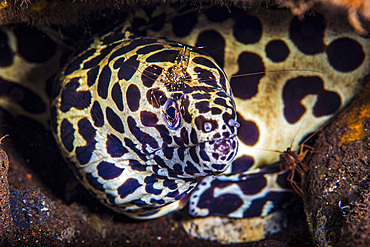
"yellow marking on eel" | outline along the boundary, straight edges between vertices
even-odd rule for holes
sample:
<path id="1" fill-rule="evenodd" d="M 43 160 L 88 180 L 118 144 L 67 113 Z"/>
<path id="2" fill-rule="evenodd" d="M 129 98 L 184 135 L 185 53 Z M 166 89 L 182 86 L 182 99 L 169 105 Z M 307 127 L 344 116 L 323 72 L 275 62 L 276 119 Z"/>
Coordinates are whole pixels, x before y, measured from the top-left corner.
<path id="1" fill-rule="evenodd" d="M 346 143 L 352 142 L 353 141 L 362 140 L 366 138 L 366 131 L 364 123 L 364 118 L 370 118 L 370 77 L 367 84 L 364 87 L 359 95 L 359 100 L 357 104 L 351 107 L 351 110 L 346 112 L 347 113 L 343 118 L 340 123 L 342 125 L 348 125 L 346 128 L 346 133 L 341 137 L 341 141 L 339 145 L 341 146 Z"/>

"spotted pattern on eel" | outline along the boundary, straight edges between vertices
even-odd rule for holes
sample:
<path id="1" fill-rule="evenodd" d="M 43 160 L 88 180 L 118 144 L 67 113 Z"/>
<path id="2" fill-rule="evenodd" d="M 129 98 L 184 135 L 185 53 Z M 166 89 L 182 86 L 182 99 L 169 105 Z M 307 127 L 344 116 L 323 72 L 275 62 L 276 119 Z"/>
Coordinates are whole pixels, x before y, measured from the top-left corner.
<path id="1" fill-rule="evenodd" d="M 320 14 L 309 16 L 302 22 L 284 10 L 265 12 L 262 8 L 256 12 L 208 6 L 197 11 L 187 8 L 178 10 L 159 7 L 150 11 L 138 11 L 134 14 L 132 30 L 126 30 L 126 24 L 102 36 L 96 37 L 78 50 L 58 75 L 52 96 L 52 80 L 62 65 L 66 50 L 39 31 L 24 27 L 4 28 L 0 33 L 1 50 L 0 73 L 0 105 L 11 112 L 32 117 L 46 124 L 49 118 L 50 103 L 49 96 L 53 98 L 51 112 L 52 128 L 66 160 L 75 165 L 77 178 L 102 202 L 115 210 L 136 218 L 155 218 L 181 208 L 190 197 L 190 213 L 195 216 L 219 215 L 238 218 L 263 216 L 281 208 L 293 190 L 286 185 L 286 173 L 270 165 L 278 161 L 279 155 L 262 149 L 286 150 L 297 133 L 293 149 L 306 134 L 315 130 L 348 103 L 360 86 L 361 80 L 369 71 L 369 41 L 358 36 L 344 23 L 328 21 Z M 239 151 L 235 137 L 238 128 Z M 303 120 L 302 128 L 297 132 Z"/>

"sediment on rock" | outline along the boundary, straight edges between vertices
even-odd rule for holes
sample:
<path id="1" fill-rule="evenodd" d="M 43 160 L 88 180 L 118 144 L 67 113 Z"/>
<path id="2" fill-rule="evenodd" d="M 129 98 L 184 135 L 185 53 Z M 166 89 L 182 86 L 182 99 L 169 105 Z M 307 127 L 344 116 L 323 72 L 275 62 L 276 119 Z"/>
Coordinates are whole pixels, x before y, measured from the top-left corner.
<path id="1" fill-rule="evenodd" d="M 346 110 L 342 112 L 336 120 L 323 131 L 318 140 L 319 146 L 315 148 L 315 152 L 310 163 L 310 170 L 305 179 L 307 189 L 304 200 L 306 214 L 312 234 L 318 246 L 370 246 L 370 240 L 370 197 L 369 163 L 370 151 L 370 85 L 368 76 L 367 83 L 361 93 L 353 101 Z"/>

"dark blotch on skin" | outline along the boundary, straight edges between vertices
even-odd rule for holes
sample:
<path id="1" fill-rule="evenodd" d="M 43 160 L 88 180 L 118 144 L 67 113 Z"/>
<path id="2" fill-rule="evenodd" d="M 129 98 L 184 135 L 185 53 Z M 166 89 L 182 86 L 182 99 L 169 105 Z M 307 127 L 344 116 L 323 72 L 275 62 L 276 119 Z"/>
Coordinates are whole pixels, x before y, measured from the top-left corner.
<path id="1" fill-rule="evenodd" d="M 233 29 L 233 33 L 236 40 L 242 43 L 247 44 L 251 44 L 256 43 L 261 39 L 262 33 L 262 26 L 258 18 L 251 16 L 243 16 L 243 17 L 236 19 L 235 24 Z"/>
<path id="2" fill-rule="evenodd" d="M 275 212 L 275 211 L 284 209 L 287 203 L 291 200 L 292 200 L 293 194 L 289 192 L 269 192 L 265 197 L 258 199 L 254 200 L 247 210 L 244 212 L 243 217 L 248 218 L 261 216 L 263 207 L 266 203 L 268 201 L 273 203 L 273 207 L 269 213 Z"/>
<path id="3" fill-rule="evenodd" d="M 324 36 L 324 32 L 326 25 L 324 17 L 320 14 L 316 12 L 314 15 L 306 15 L 304 21 L 299 21 L 298 17 L 294 17 L 291 23 L 289 33 L 290 38 L 299 50 L 308 55 L 312 55 L 324 52 L 325 47 L 324 40 L 323 41 Z"/>
<path id="4" fill-rule="evenodd" d="M 290 52 L 290 51 L 286 43 L 282 40 L 272 40 L 266 45 L 265 49 L 266 55 L 271 61 L 276 62 L 283 62 L 288 56 Z"/>
<path id="5" fill-rule="evenodd" d="M 109 35 L 105 36 L 106 37 L 102 40 L 103 44 L 109 44 L 118 41 L 123 40 L 125 36 L 125 32 L 122 32 L 120 28 L 117 28 L 117 29 L 110 31 Z"/>
<path id="6" fill-rule="evenodd" d="M 219 105 L 223 107 L 227 107 L 228 106 L 225 99 L 221 98 L 216 98 L 213 103 Z"/>
<path id="7" fill-rule="evenodd" d="M 116 82 L 112 89 L 111 95 L 113 100 L 117 107 L 120 111 L 123 111 L 124 107 L 123 104 L 123 100 L 121 88 L 119 84 L 119 82 Z"/>
<path id="8" fill-rule="evenodd" d="M 239 196 L 231 194 L 225 194 L 218 197 L 214 197 L 214 192 L 215 188 L 223 188 L 231 185 L 233 182 L 218 181 L 217 179 L 211 182 L 211 187 L 205 191 L 201 194 L 196 206 L 200 208 L 207 208 L 209 211 L 209 215 L 220 215 L 224 216 L 229 214 L 233 212 L 240 207 L 243 203 Z"/>
<path id="9" fill-rule="evenodd" d="M 144 86 L 148 87 L 152 87 L 153 83 L 155 82 L 162 72 L 163 68 L 159 67 L 161 66 L 154 65 L 150 65 L 152 66 L 148 66 L 143 72 L 141 78 Z"/>
<path id="10" fill-rule="evenodd" d="M 91 173 L 86 173 L 86 175 L 85 176 L 90 185 L 95 189 L 101 191 L 105 191 L 102 184 L 98 181 L 98 179 L 94 177 Z"/>
<path id="11" fill-rule="evenodd" d="M 174 148 L 168 147 L 166 147 L 162 149 L 165 157 L 170 160 L 171 160 L 173 156 Z"/>
<path id="12" fill-rule="evenodd" d="M 253 179 L 253 185 L 255 186 L 250 186 L 250 184 L 241 182 L 239 183 L 238 184 L 245 195 L 253 195 L 258 193 L 267 185 L 267 181 L 265 177 L 261 174 L 260 176 L 255 176 L 253 173 L 251 180 Z"/>
<path id="13" fill-rule="evenodd" d="M 204 161 L 208 161 L 209 163 L 210 159 L 208 155 L 207 152 L 206 153 L 204 149 L 201 149 L 199 153 L 200 154 L 200 158 Z"/>
<path id="14" fill-rule="evenodd" d="M 8 40 L 7 36 L 4 32 L 0 30 L 0 55 L 1 53 L 0 60 L 0 67 L 6 67 L 12 64 L 13 62 L 13 55 L 11 50 L 8 44 Z"/>
<path id="15" fill-rule="evenodd" d="M 111 71 L 108 65 L 104 66 L 104 67 L 99 75 L 98 82 L 98 86 L 97 88 L 98 94 L 101 98 L 106 99 L 108 95 L 108 90 L 111 78 Z"/>
<path id="16" fill-rule="evenodd" d="M 129 81 L 138 69 L 139 65 L 140 62 L 137 59 L 137 55 L 130 57 L 129 59 L 122 63 L 120 63 L 120 69 L 119 67 L 118 77 L 121 81 L 123 78 L 124 80 Z"/>
<path id="17" fill-rule="evenodd" d="M 188 35 L 192 30 L 197 22 L 197 12 L 190 12 L 190 13 L 177 16 L 174 18 L 173 19 L 171 23 L 172 25 L 173 31 L 177 37 L 184 37 Z"/>
<path id="18" fill-rule="evenodd" d="M 84 64 L 83 69 L 87 69 L 92 68 L 98 66 L 101 61 L 106 58 L 109 53 L 118 45 L 120 44 L 119 41 L 118 43 L 114 43 L 107 46 L 100 50 L 98 55 L 93 58 L 89 59 L 85 59 L 82 61 L 86 61 Z"/>
<path id="19" fill-rule="evenodd" d="M 151 127 L 156 126 L 158 121 L 157 115 L 151 112 L 145 110 L 140 112 L 140 118 L 141 122 L 144 126 Z"/>
<path id="20" fill-rule="evenodd" d="M 165 50 L 156 53 L 148 57 L 147 56 L 146 62 L 150 63 L 151 62 L 174 62 L 179 53 L 179 50 Z"/>
<path id="21" fill-rule="evenodd" d="M 130 139 L 126 137 L 124 138 L 125 146 L 129 148 L 137 154 L 144 162 L 148 160 L 147 159 L 145 155 L 146 154 L 144 154 L 137 148 L 135 143 Z"/>
<path id="22" fill-rule="evenodd" d="M 10 81 L 5 80 L 0 77 L 0 96 L 10 97 L 12 101 L 13 101 L 18 104 L 25 110 L 28 112 L 33 113 L 41 113 L 45 112 L 46 108 L 46 105 L 42 99 L 36 94 L 29 89 L 18 84 L 19 83 L 14 83 Z"/>
<path id="23" fill-rule="evenodd" d="M 180 164 L 176 164 L 173 166 L 173 170 L 174 170 L 176 174 L 182 174 L 183 173 L 182 170 L 182 166 Z"/>
<path id="24" fill-rule="evenodd" d="M 341 38 L 335 40 L 330 43 L 326 50 L 326 53 L 328 57 L 329 62 L 332 67 L 338 71 L 345 72 L 349 72 L 354 70 L 358 68 L 364 62 L 365 54 L 362 47 L 357 41 L 350 38 Z"/>
<path id="25" fill-rule="evenodd" d="M 83 62 L 92 56 L 96 51 L 96 49 L 90 49 L 86 51 L 84 51 L 76 56 L 70 64 L 69 64 L 65 70 L 65 74 L 67 75 L 72 73 L 80 68 Z M 98 68 L 100 67 L 96 64 L 94 67 L 94 68 L 98 67 Z M 93 68 L 93 67 L 94 66 L 90 67 Z"/>
<path id="26" fill-rule="evenodd" d="M 120 176 L 124 170 L 124 168 L 120 168 L 116 166 L 112 163 L 104 161 L 101 161 L 97 167 L 98 173 L 99 176 L 106 180 L 108 180 L 116 178 Z"/>
<path id="27" fill-rule="evenodd" d="M 248 171 L 253 165 L 254 164 L 254 160 L 253 157 L 245 155 L 242 156 L 234 160 L 232 164 L 232 170 L 231 174 L 236 174 Z"/>
<path id="28" fill-rule="evenodd" d="M 182 116 L 185 122 L 187 123 L 191 123 L 192 119 L 192 117 L 189 112 L 189 108 L 190 102 L 188 97 L 186 97 L 186 99 L 184 103 L 183 102 L 183 107 L 184 111 L 181 111 Z"/>
<path id="29" fill-rule="evenodd" d="M 144 47 L 137 50 L 136 53 L 139 54 L 147 54 L 153 52 L 157 50 L 160 50 L 164 48 L 164 46 L 159 44 L 152 44 L 154 45 L 150 45 L 144 46 Z"/>
<path id="30" fill-rule="evenodd" d="M 205 113 L 210 111 L 209 105 L 209 101 L 199 101 L 201 102 L 197 102 L 195 105 L 196 109 L 198 109 L 199 113 Z"/>
<path id="31" fill-rule="evenodd" d="M 133 200 L 130 202 L 139 207 L 146 207 L 148 204 L 144 201 L 141 199 L 135 199 L 137 200 Z M 140 216 L 151 215 L 152 215 L 153 212 L 145 212 L 147 213 L 140 214 Z M 157 211 L 159 210 L 155 210 L 153 211 Z"/>
<path id="32" fill-rule="evenodd" d="M 184 148 L 178 148 L 177 151 L 179 158 L 183 163 L 184 160 L 184 156 L 185 158 L 184 153 Z"/>
<path id="33" fill-rule="evenodd" d="M 228 96 L 225 92 L 221 91 L 219 92 L 217 92 L 216 95 L 222 98 L 227 98 Z"/>
<path id="34" fill-rule="evenodd" d="M 238 136 L 241 141 L 245 144 L 249 146 L 253 146 L 254 145 L 258 142 L 259 136 L 259 130 L 257 125 L 253 121 L 245 120 L 242 116 L 237 113 L 237 120 L 240 124 L 240 126 L 238 129 Z"/>
<path id="35" fill-rule="evenodd" d="M 198 164 L 199 163 L 199 159 L 197 154 L 196 152 L 196 148 L 197 147 L 194 146 L 190 147 L 189 152 L 191 157 L 195 164 Z"/>
<path id="36" fill-rule="evenodd" d="M 194 93 L 196 94 L 192 94 L 192 97 L 195 99 L 211 99 L 211 95 L 206 93 Z"/>
<path id="37" fill-rule="evenodd" d="M 94 123 L 94 126 L 98 127 L 102 127 L 104 124 L 104 116 L 100 105 L 98 101 L 94 101 L 93 105 L 90 112 L 92 118 Z"/>
<path id="38" fill-rule="evenodd" d="M 156 39 L 140 37 L 138 38 L 136 38 L 129 43 L 126 43 L 126 45 L 118 49 L 114 52 L 112 54 L 109 59 L 109 61 L 110 61 L 117 57 L 122 56 L 135 49 L 140 46 L 144 46 L 157 42 L 157 40 Z"/>
<path id="39" fill-rule="evenodd" d="M 188 145 L 189 143 L 189 136 L 188 132 L 184 126 L 181 130 L 181 137 L 184 143 L 184 144 Z"/>
<path id="40" fill-rule="evenodd" d="M 204 13 L 206 15 L 207 19 L 213 22 L 221 22 L 226 20 L 232 16 L 232 13 L 230 13 L 230 9 L 228 7 L 220 6 L 213 6 L 215 7 L 211 7 L 205 10 Z"/>
<path id="41" fill-rule="evenodd" d="M 199 67 L 195 67 L 194 70 L 197 74 L 197 75 L 199 82 L 201 82 L 214 87 L 219 87 L 219 85 L 217 82 L 215 77 L 211 71 L 204 69 L 203 69 Z"/>
<path id="42" fill-rule="evenodd" d="M 258 90 L 258 85 L 260 80 L 265 74 L 265 67 L 262 60 L 260 56 L 254 53 L 244 52 L 239 56 L 238 61 L 239 71 L 231 77 L 230 83 L 234 96 L 241 99 L 250 99 L 257 94 Z M 251 75 L 247 75 L 253 73 L 257 72 L 262 72 L 261 74 Z M 238 77 L 232 77 L 236 75 Z"/>
<path id="43" fill-rule="evenodd" d="M 126 46 L 122 46 L 124 47 L 118 49 L 110 55 L 109 60 L 109 62 L 113 60 L 115 58 L 119 56 L 121 56 L 125 54 L 126 52 Z M 119 68 L 121 63 L 122 63 L 126 60 L 125 59 L 124 57 L 121 57 L 119 58 L 115 61 L 113 66 L 115 70 L 116 69 Z"/>
<path id="44" fill-rule="evenodd" d="M 146 165 L 142 165 L 141 163 L 136 160 L 129 160 L 129 165 L 133 170 L 142 171 L 146 171 L 147 166 Z"/>
<path id="45" fill-rule="evenodd" d="M 159 195 L 162 191 L 162 190 L 154 188 L 154 184 L 159 180 L 151 176 L 147 176 L 144 180 L 145 185 L 146 183 L 145 190 L 146 192 L 150 194 Z M 159 202 L 157 200 L 153 201 L 152 199 L 151 202 L 152 203 L 154 203 L 156 201 Z"/>
<path id="46" fill-rule="evenodd" d="M 125 57 L 121 57 L 119 58 L 114 62 L 113 67 L 115 69 L 117 69 L 121 67 L 122 64 L 123 66 L 125 59 Z"/>
<path id="47" fill-rule="evenodd" d="M 219 154 L 217 153 L 212 153 L 212 157 L 217 160 L 219 158 Z"/>
<path id="48" fill-rule="evenodd" d="M 171 190 L 173 190 L 177 189 L 178 186 L 177 185 L 176 181 L 172 180 L 164 180 L 163 182 L 163 186 L 167 187 Z"/>
<path id="49" fill-rule="evenodd" d="M 188 174 L 193 175 L 200 172 L 199 171 L 190 161 L 189 161 L 186 162 L 185 172 Z"/>
<path id="50" fill-rule="evenodd" d="M 212 107 L 211 110 L 211 114 L 214 115 L 218 115 L 222 113 L 222 110 L 216 107 Z"/>
<path id="51" fill-rule="evenodd" d="M 123 145 L 120 139 L 116 136 L 112 134 L 108 134 L 107 139 L 106 145 L 107 147 L 107 151 L 110 155 L 112 157 L 121 157 L 125 154 L 129 152 L 128 151 Z"/>
<path id="52" fill-rule="evenodd" d="M 117 190 L 118 194 L 122 199 L 131 194 L 135 192 L 135 190 L 142 186 L 137 179 L 132 178 L 128 178 Z"/>
<path id="53" fill-rule="evenodd" d="M 109 194 L 105 194 L 107 198 L 107 202 L 111 204 L 112 205 L 116 203 L 115 200 L 116 199 L 115 196 L 113 196 Z"/>
<path id="54" fill-rule="evenodd" d="M 227 161 L 229 161 L 234 157 L 235 153 L 233 152 L 231 152 L 228 156 L 226 160 Z"/>
<path id="55" fill-rule="evenodd" d="M 89 87 L 90 85 L 90 87 L 96 83 L 96 79 L 100 68 L 98 65 L 97 67 L 95 67 L 91 69 L 87 72 L 87 83 Z"/>
<path id="56" fill-rule="evenodd" d="M 134 84 L 130 84 L 126 92 L 126 96 L 127 104 L 130 110 L 133 112 L 137 111 L 139 107 L 140 101 L 141 96 L 139 88 Z"/>
<path id="57" fill-rule="evenodd" d="M 225 166 L 225 164 L 212 164 L 212 168 L 213 168 L 219 171 L 223 169 Z M 222 158 L 221 158 L 222 160 L 224 159 Z"/>
<path id="58" fill-rule="evenodd" d="M 124 127 L 122 121 L 118 115 L 109 107 L 107 107 L 106 110 L 106 117 L 108 121 L 108 122 L 111 126 L 114 129 L 120 133 L 124 133 Z"/>
<path id="59" fill-rule="evenodd" d="M 154 157 L 154 161 L 155 160 L 157 165 L 162 168 L 167 168 L 167 166 L 163 159 L 157 155 L 155 155 Z M 154 171 L 155 173 L 155 170 Z"/>
<path id="60" fill-rule="evenodd" d="M 180 147 L 184 147 L 184 143 L 182 139 L 180 137 L 176 136 L 174 136 L 173 139 L 176 144 Z"/>
<path id="61" fill-rule="evenodd" d="M 169 132 L 167 127 L 164 125 L 156 125 L 155 127 L 158 131 L 160 134 L 163 141 L 164 146 L 166 144 L 171 144 L 172 142 L 172 137 Z"/>
<path id="62" fill-rule="evenodd" d="M 75 138 L 74 137 L 75 130 L 73 127 L 72 123 L 70 123 L 67 119 L 63 119 L 60 126 L 60 135 L 63 145 L 66 149 L 68 152 L 72 152 L 74 148 L 74 147 L 73 143 Z"/>
<path id="63" fill-rule="evenodd" d="M 224 57 L 225 41 L 223 37 L 217 32 L 213 30 L 202 31 L 198 36 L 197 39 L 195 46 L 198 47 L 203 47 L 201 50 L 207 53 L 213 57 L 217 62 L 221 68 L 224 66 Z"/>
<path id="64" fill-rule="evenodd" d="M 320 77 L 316 76 L 312 76 L 306 77 L 301 76 L 296 78 L 288 80 L 285 85 L 283 89 L 284 113 L 286 120 L 290 123 L 295 123 L 302 117 L 306 110 L 305 106 L 302 105 L 301 100 L 309 94 L 313 94 L 317 95 L 317 100 L 313 108 L 313 112 L 314 116 L 319 117 L 332 114 L 336 112 L 339 108 L 341 104 L 341 99 L 339 95 L 335 92 L 327 90 L 324 87 L 323 81 Z"/>
<path id="65" fill-rule="evenodd" d="M 82 118 L 82 119 L 78 121 L 78 132 L 83 138 L 86 142 L 85 146 L 76 147 L 76 157 L 77 159 L 80 163 L 82 165 L 88 164 L 91 158 L 92 154 L 95 149 L 96 142 L 95 137 L 96 133 L 96 129 L 91 125 L 90 121 L 86 118 Z"/>
<path id="66" fill-rule="evenodd" d="M 190 134 L 190 139 L 192 144 L 198 144 L 197 132 L 193 127 Z"/>
<path id="67" fill-rule="evenodd" d="M 220 84 L 225 91 L 229 91 L 227 90 L 226 81 L 226 75 L 219 69 L 217 69 L 219 73 L 220 79 Z"/>
<path id="68" fill-rule="evenodd" d="M 288 181 L 288 177 L 290 174 L 291 170 L 289 169 L 287 169 L 286 172 L 282 173 L 279 174 L 276 180 L 278 185 L 283 188 L 290 189 L 292 188 L 292 184 Z"/>
<path id="69" fill-rule="evenodd" d="M 129 129 L 131 132 L 135 137 L 144 147 L 145 150 L 145 146 L 148 145 L 152 148 L 155 149 L 159 148 L 158 142 L 151 136 L 150 135 L 146 133 L 141 131 L 139 127 L 138 128 L 136 122 L 133 117 L 129 116 L 127 119 L 127 121 Z"/>
<path id="70" fill-rule="evenodd" d="M 61 103 L 60 110 L 64 113 L 68 111 L 73 107 L 79 110 L 82 110 L 90 106 L 92 97 L 90 91 L 77 91 L 80 85 L 79 80 L 79 78 L 72 78 L 68 83 L 64 85 L 63 89 L 61 96 Z"/>
<path id="71" fill-rule="evenodd" d="M 206 58 L 202 57 L 195 57 L 192 61 L 197 64 L 203 65 L 210 68 L 217 68 L 217 66 L 210 60 Z"/>
<path id="72" fill-rule="evenodd" d="M 56 53 L 57 47 L 56 43 L 52 41 L 49 37 L 39 30 L 24 26 L 20 26 L 22 27 L 17 27 L 14 31 L 18 42 L 17 47 L 18 51 L 23 58 L 30 62 L 41 63 L 45 62 L 51 58 Z"/>
<path id="73" fill-rule="evenodd" d="M 164 105 L 167 100 L 167 97 L 164 92 L 158 89 L 150 89 L 149 91 L 148 89 L 146 96 L 149 103 L 150 104 L 154 107 L 157 108 Z"/>

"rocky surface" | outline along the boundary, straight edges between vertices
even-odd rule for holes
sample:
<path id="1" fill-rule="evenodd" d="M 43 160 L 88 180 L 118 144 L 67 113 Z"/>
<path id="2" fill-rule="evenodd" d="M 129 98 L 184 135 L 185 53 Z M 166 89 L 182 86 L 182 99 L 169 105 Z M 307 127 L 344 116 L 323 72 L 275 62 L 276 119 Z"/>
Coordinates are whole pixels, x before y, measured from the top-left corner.
<path id="1" fill-rule="evenodd" d="M 318 144 L 310 165 L 310 169 L 305 179 L 305 187 L 306 191 L 304 199 L 307 218 L 314 239 L 318 246 L 370 246 L 370 181 L 369 177 L 370 167 L 370 81 L 367 77 L 367 84 L 361 93 L 339 117 L 323 131 L 319 138 Z"/>

